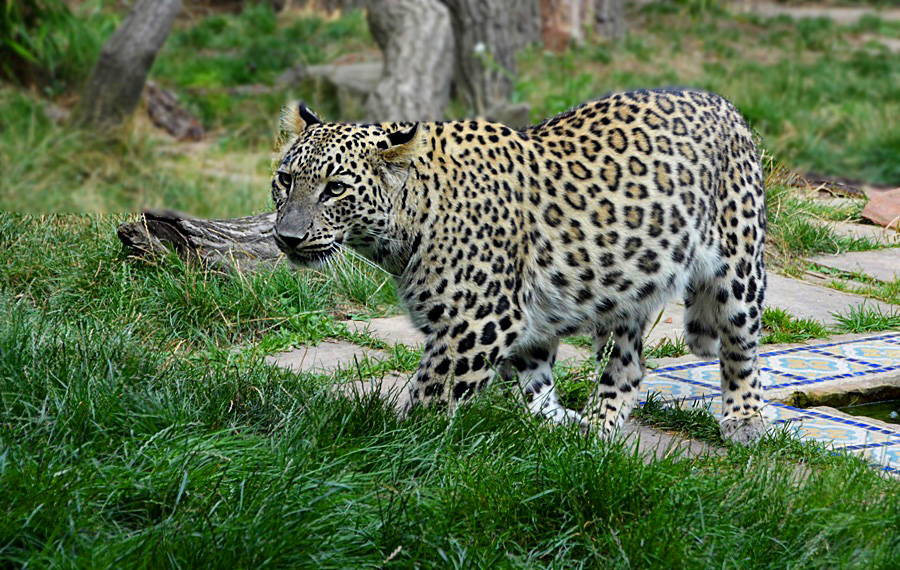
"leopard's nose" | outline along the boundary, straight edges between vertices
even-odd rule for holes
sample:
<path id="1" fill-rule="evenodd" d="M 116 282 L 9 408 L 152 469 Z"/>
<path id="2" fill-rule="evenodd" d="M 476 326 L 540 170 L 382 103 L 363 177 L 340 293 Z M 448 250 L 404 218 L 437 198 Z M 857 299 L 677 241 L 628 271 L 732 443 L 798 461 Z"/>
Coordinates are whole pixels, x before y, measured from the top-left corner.
<path id="1" fill-rule="evenodd" d="M 299 237 L 287 234 L 280 233 L 276 231 L 275 236 L 276 242 L 288 249 L 297 249 L 302 243 L 306 241 L 309 236 L 309 232 L 306 232 L 303 236 Z"/>

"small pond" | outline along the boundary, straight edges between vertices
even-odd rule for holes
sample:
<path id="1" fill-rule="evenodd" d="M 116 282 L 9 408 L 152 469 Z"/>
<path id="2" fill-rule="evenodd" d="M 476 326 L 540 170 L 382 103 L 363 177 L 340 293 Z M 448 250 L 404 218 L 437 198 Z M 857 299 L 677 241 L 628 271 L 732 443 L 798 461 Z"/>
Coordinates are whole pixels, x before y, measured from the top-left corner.
<path id="1" fill-rule="evenodd" d="M 880 401 L 853 405 L 837 408 L 841 411 L 848 414 L 859 416 L 864 416 L 889 423 L 900 424 L 900 398 L 894 400 Z"/>

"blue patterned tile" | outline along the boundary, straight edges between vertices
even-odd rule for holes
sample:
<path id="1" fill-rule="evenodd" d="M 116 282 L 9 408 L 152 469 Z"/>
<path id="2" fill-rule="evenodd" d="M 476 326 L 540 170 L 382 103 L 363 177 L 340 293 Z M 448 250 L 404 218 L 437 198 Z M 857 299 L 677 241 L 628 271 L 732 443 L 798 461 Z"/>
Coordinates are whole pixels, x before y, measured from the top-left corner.
<path id="1" fill-rule="evenodd" d="M 900 471 L 900 439 L 899 441 L 867 445 L 868 446 L 846 448 L 846 452 L 858 455 L 874 466 L 879 467 L 887 471 L 896 472 Z"/>
<path id="2" fill-rule="evenodd" d="M 810 385 L 841 378 L 860 378 L 876 373 L 900 368 L 900 333 L 890 333 L 851 341 L 820 344 L 760 353 L 760 375 L 766 388 Z M 885 427 L 871 423 L 864 418 L 846 418 L 815 410 L 802 409 L 771 402 L 764 407 L 763 412 L 772 423 L 772 429 L 782 429 L 785 424 L 803 439 L 831 444 L 837 449 L 863 454 L 868 459 L 887 471 L 900 472 L 900 426 Z M 722 414 L 722 401 L 719 392 L 720 378 L 718 361 L 691 363 L 662 368 L 648 376 L 642 389 L 642 398 L 649 392 L 659 392 L 665 400 L 680 402 L 680 406 L 706 406 L 719 419 Z"/>
<path id="3" fill-rule="evenodd" d="M 777 373 L 808 379 L 832 378 L 860 372 L 865 373 L 872 371 L 872 366 L 808 351 L 764 357 L 760 358 L 760 366 Z"/>
<path id="4" fill-rule="evenodd" d="M 713 387 L 719 389 L 721 385 L 719 363 L 687 369 L 667 371 L 658 371 L 657 375 L 676 380 L 700 384 Z M 764 387 L 796 381 L 800 378 L 778 378 L 767 370 L 760 370 L 760 379 Z"/>
<path id="5" fill-rule="evenodd" d="M 669 378 L 716 387 L 720 387 L 720 374 L 718 362 L 711 364 L 706 364 L 702 366 L 670 370 L 661 370 L 656 373 Z"/>
<path id="6" fill-rule="evenodd" d="M 864 342 L 849 344 L 842 344 L 815 350 L 818 353 L 836 356 L 870 364 L 874 366 L 887 367 L 894 367 L 900 365 L 900 345 L 881 340 L 881 341 Z"/>
<path id="7" fill-rule="evenodd" d="M 650 375 L 645 378 L 641 385 L 642 399 L 646 400 L 646 394 L 652 392 L 657 392 L 663 397 L 668 400 L 676 400 L 718 395 L 718 390 L 711 386 L 682 381 L 676 378 L 672 378 L 656 375 Z"/>

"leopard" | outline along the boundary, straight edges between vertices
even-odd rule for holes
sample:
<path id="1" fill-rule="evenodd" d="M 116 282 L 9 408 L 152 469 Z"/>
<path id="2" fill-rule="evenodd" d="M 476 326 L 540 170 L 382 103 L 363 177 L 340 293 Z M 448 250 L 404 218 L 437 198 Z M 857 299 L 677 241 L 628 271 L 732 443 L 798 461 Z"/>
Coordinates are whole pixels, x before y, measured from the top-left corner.
<path id="1" fill-rule="evenodd" d="M 434 122 L 348 123 L 323 121 L 302 102 L 288 107 L 281 118 L 284 143 L 277 151 L 271 189 L 277 211 L 273 234 L 278 247 L 294 266 L 318 266 L 349 249 L 392 274 L 411 321 L 426 337 L 421 359 L 408 384 L 410 406 L 440 405 L 452 414 L 462 403 L 495 381 L 514 387 L 525 407 L 535 416 L 614 438 L 638 402 L 646 367 L 642 355 L 645 329 L 668 301 L 681 298 L 685 308 L 685 341 L 691 352 L 705 360 L 719 359 L 722 407 L 719 425 L 722 438 L 745 445 L 760 439 L 767 427 L 758 349 L 766 284 L 764 249 L 766 229 L 764 173 L 752 129 L 734 105 L 720 95 L 692 89 L 651 89 L 614 93 L 580 105 L 533 126 L 518 129 L 485 119 Z M 590 334 L 598 362 L 587 404 L 579 411 L 564 406 L 552 373 L 561 338 Z"/>

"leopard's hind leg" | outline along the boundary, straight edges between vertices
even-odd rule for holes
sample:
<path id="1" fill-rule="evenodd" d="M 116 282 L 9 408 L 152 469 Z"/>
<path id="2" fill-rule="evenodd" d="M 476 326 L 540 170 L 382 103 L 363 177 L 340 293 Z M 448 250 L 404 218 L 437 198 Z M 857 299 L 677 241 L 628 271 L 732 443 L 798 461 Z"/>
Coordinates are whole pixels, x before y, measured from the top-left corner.
<path id="1" fill-rule="evenodd" d="M 713 359 L 718 357 L 720 347 L 719 328 L 720 309 L 712 283 L 695 279 L 688 287 L 684 300 L 685 306 L 685 340 L 690 350 L 694 355 L 706 359 Z"/>
<path id="2" fill-rule="evenodd" d="M 519 350 L 507 362 L 517 374 L 519 387 L 529 411 L 552 422 L 562 424 L 575 424 L 584 426 L 581 415 L 575 411 L 566 409 L 560 401 L 554 383 L 552 372 L 558 346 L 558 338 L 541 345 Z"/>
<path id="3" fill-rule="evenodd" d="M 642 357 L 643 340 L 642 335 L 648 321 L 647 316 L 622 322 L 613 328 L 611 333 L 604 328 L 598 326 L 594 333 L 594 345 L 598 362 L 602 362 L 609 346 L 609 359 L 604 369 L 600 370 L 598 379 L 584 413 L 588 420 L 599 429 L 603 437 L 610 437 L 623 426 L 636 402 L 640 385 L 645 373 Z"/>

